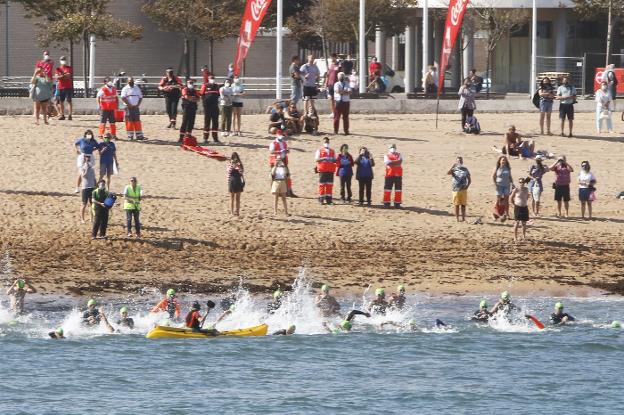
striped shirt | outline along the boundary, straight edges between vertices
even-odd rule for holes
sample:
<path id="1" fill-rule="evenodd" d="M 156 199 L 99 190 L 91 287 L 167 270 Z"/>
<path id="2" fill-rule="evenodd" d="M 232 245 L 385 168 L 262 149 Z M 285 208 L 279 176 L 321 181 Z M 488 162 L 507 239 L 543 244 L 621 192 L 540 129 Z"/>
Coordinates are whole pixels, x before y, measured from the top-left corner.
<path id="1" fill-rule="evenodd" d="M 233 163 L 230 161 L 228 161 L 226 167 L 227 176 L 228 180 L 229 180 L 234 170 L 238 171 L 239 175 L 242 176 L 244 172 L 243 169 L 242 165 L 238 163 Z"/>

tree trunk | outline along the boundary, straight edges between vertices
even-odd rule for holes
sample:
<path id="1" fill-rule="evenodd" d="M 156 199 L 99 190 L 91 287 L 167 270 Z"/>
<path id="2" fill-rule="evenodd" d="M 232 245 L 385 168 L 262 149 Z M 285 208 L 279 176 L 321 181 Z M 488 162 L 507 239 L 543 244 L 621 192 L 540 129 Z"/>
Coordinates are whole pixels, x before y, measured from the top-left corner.
<path id="1" fill-rule="evenodd" d="M 606 58 L 605 67 L 610 64 L 611 56 L 611 50 L 612 28 L 612 10 L 613 6 L 612 4 L 612 0 L 609 0 L 608 13 L 608 25 L 607 30 L 606 53 Z"/>
<path id="2" fill-rule="evenodd" d="M 88 50 L 89 46 L 87 41 L 88 37 L 87 35 L 83 35 L 82 44 L 83 42 L 83 72 L 84 92 L 83 97 L 88 99 L 88 63 L 89 59 L 88 54 Z"/>

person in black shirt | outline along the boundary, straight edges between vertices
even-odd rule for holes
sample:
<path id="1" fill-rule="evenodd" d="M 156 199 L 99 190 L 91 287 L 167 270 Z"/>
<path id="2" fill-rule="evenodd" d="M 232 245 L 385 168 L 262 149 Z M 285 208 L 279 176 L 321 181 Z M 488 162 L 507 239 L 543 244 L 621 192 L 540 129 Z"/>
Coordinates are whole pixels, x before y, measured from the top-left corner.
<path id="1" fill-rule="evenodd" d="M 179 142 L 181 142 L 185 136 L 191 136 L 194 128 L 197 109 L 197 102 L 200 100 L 199 93 L 195 88 L 194 80 L 190 79 L 187 82 L 187 86 L 182 91 L 182 98 L 183 120 L 180 129 Z"/>
<path id="2" fill-rule="evenodd" d="M 109 216 L 109 209 L 103 202 L 109 197 L 109 193 L 106 189 L 106 181 L 102 178 L 98 183 L 98 188 L 92 192 L 92 201 L 94 216 L 92 231 L 92 239 L 94 240 L 98 238 L 98 231 L 99 233 L 99 238 L 106 239 L 106 234 Z"/>
<path id="3" fill-rule="evenodd" d="M 88 308 L 83 312 L 82 321 L 83 325 L 92 326 L 96 326 L 100 324 L 101 318 L 100 311 L 96 307 L 97 303 L 95 299 L 90 299 L 87 304 Z"/>
<path id="4" fill-rule="evenodd" d="M 488 322 L 490 316 L 490 312 L 488 310 L 488 304 L 486 300 L 482 300 L 480 303 L 479 310 L 476 311 L 471 319 L 472 321 L 481 322 Z"/>
<path id="5" fill-rule="evenodd" d="M 134 321 L 132 318 L 128 317 L 128 308 L 124 306 L 120 310 L 120 319 L 117 320 L 117 325 L 122 327 L 126 327 L 130 329 L 134 329 Z"/>
<path id="6" fill-rule="evenodd" d="M 575 321 L 574 317 L 573 317 L 568 314 L 563 312 L 564 306 L 563 308 L 563 303 L 559 302 L 555 304 L 555 312 L 551 315 L 550 320 L 552 324 L 557 325 L 561 325 L 565 324 L 569 322 Z"/>
<path id="7" fill-rule="evenodd" d="M 219 91 L 221 86 L 215 82 L 214 76 L 210 75 L 208 82 L 203 85 L 200 91 L 204 110 L 204 128 L 203 133 L 204 143 L 207 143 L 210 135 L 212 135 L 214 142 L 219 142 L 218 137 L 218 133 L 219 129 L 218 125 L 220 108 L 219 110 L 219 100 L 220 96 Z"/>
<path id="8" fill-rule="evenodd" d="M 295 333 L 296 327 L 295 325 L 291 325 L 286 329 L 279 330 L 271 334 L 274 335 L 292 335 Z"/>
<path id="9" fill-rule="evenodd" d="M 181 90 L 183 86 L 182 82 L 179 77 L 175 76 L 172 68 L 168 68 L 165 75 L 160 81 L 158 89 L 163 92 L 165 97 L 166 111 L 169 117 L 169 124 L 167 128 L 176 128 L 177 109 L 181 94 Z"/>

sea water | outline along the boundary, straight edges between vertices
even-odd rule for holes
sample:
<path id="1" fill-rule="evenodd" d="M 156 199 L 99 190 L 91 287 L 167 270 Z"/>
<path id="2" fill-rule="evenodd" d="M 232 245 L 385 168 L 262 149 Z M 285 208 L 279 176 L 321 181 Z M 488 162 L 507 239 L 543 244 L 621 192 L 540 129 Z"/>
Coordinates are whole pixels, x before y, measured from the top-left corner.
<path id="1" fill-rule="evenodd" d="M 26 314 L 17 318 L 8 312 L 6 298 L 0 298 L 0 414 L 301 414 L 305 413 L 324 414 L 480 414 L 491 413 L 528 414 L 621 414 L 624 410 L 624 393 L 621 372 L 624 361 L 624 330 L 610 328 L 610 321 L 624 318 L 624 302 L 620 297 L 564 298 L 566 311 L 578 318 L 575 324 L 539 330 L 522 315 L 533 314 L 546 323 L 556 298 L 512 298 L 523 312 L 511 321 L 502 319 L 489 324 L 475 324 L 468 319 L 482 298 L 409 295 L 407 309 L 369 318 L 357 315 L 350 333 L 330 334 L 314 306 L 314 293 L 304 278 L 299 278 L 286 294 L 282 307 L 272 315 L 266 314 L 267 297 L 249 295 L 243 288 L 234 293 L 237 300 L 234 312 L 216 327 L 221 330 L 240 328 L 267 322 L 270 333 L 295 323 L 297 330 L 294 336 L 230 337 L 195 340 L 170 339 L 148 340 L 144 334 L 164 316 L 148 314 L 149 306 L 159 299 L 155 293 L 139 297 L 99 300 L 113 325 L 120 305 L 128 305 L 137 328 L 110 335 L 104 327 L 89 329 L 80 326 L 80 304 L 59 301 L 34 304 L 34 295 Z M 370 295 L 341 299 L 343 314 L 354 308 L 365 308 Z M 211 319 L 217 319 L 220 297 L 183 295 L 180 299 L 184 313 L 192 301 L 213 299 L 217 304 Z M 51 341 L 47 333 L 62 325 L 68 339 Z M 329 319 L 329 328 L 339 325 L 340 318 Z M 406 322 L 415 319 L 418 327 L 413 332 Z M 435 327 L 436 318 L 442 320 L 447 327 Z M 396 326 L 380 324 L 390 321 Z"/>

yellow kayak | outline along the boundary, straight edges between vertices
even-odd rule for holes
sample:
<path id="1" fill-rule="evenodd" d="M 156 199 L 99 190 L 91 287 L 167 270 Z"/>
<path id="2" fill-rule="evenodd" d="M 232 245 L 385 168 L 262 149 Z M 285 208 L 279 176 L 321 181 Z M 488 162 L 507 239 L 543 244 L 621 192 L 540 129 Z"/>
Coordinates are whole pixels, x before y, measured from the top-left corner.
<path id="1" fill-rule="evenodd" d="M 155 327 L 147 333 L 146 338 L 150 339 L 169 338 L 211 338 L 225 336 L 266 336 L 268 329 L 268 325 L 264 324 L 247 328 L 225 331 L 220 332 L 216 335 L 206 334 L 192 331 L 192 330 L 184 328 L 179 328 L 163 326 L 157 326 Z"/>

